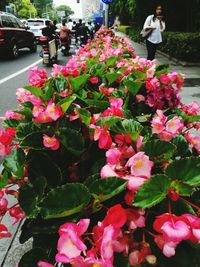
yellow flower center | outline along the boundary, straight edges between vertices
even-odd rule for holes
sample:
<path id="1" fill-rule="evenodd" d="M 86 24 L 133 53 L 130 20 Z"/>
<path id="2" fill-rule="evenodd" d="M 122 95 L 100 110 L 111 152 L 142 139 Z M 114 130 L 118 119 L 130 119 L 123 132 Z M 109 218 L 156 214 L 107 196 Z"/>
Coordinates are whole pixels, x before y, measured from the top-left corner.
<path id="1" fill-rule="evenodd" d="M 196 145 L 197 143 L 197 141 L 196 140 L 192 140 L 191 143 L 192 145 Z"/>
<path id="2" fill-rule="evenodd" d="M 50 113 L 54 113 L 55 112 L 55 108 L 53 107 L 51 108 L 50 109 Z"/>
<path id="3" fill-rule="evenodd" d="M 143 164 L 141 160 L 139 162 L 138 160 L 135 164 L 135 167 L 141 167 Z"/>
<path id="4" fill-rule="evenodd" d="M 168 124 L 172 127 L 175 125 L 174 121 L 172 121 Z"/>
<path id="5" fill-rule="evenodd" d="M 71 240 L 69 239 L 68 238 L 67 243 L 69 246 L 74 247 L 75 246 Z"/>
<path id="6" fill-rule="evenodd" d="M 101 267 L 101 265 L 96 263 L 92 265 L 94 266 L 92 267 Z"/>

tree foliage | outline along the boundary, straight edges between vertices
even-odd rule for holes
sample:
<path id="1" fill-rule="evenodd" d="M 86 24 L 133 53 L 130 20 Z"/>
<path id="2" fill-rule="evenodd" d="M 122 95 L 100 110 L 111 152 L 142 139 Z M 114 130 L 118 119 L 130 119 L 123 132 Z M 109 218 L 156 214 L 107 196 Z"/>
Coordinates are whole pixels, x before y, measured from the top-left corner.
<path id="1" fill-rule="evenodd" d="M 65 17 L 69 17 L 69 16 L 74 14 L 74 12 L 69 6 L 65 5 L 61 5 L 57 7 L 56 10 L 59 11 L 64 11 L 65 13 Z"/>

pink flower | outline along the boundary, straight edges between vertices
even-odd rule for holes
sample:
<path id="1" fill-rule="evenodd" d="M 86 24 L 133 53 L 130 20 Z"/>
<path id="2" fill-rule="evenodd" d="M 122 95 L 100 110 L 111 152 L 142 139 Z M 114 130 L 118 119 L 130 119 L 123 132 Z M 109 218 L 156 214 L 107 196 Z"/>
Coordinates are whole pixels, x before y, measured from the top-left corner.
<path id="1" fill-rule="evenodd" d="M 45 111 L 46 115 L 54 121 L 56 121 L 59 117 L 63 115 L 63 112 L 60 106 L 56 106 L 55 103 L 52 102 L 52 99 L 48 104 L 46 109 Z"/>
<path id="2" fill-rule="evenodd" d="M 19 221 L 25 217 L 25 214 L 21 208 L 22 207 L 14 207 L 10 209 L 9 212 L 10 216 L 14 218 L 13 224 L 17 223 Z"/>
<path id="3" fill-rule="evenodd" d="M 2 216 L 7 212 L 8 200 L 4 198 L 1 198 L 0 201 L 0 216 Z"/>
<path id="4" fill-rule="evenodd" d="M 163 252 L 163 254 L 167 257 L 171 257 L 175 255 L 175 251 L 176 247 L 177 246 L 179 242 L 167 241 L 166 240 L 162 235 L 157 235 L 156 237 L 155 235 L 154 241 L 157 245 Z"/>
<path id="5" fill-rule="evenodd" d="M 169 84 L 171 80 L 170 79 L 168 75 L 166 74 L 161 74 L 160 77 L 160 81 L 164 84 Z"/>
<path id="6" fill-rule="evenodd" d="M 112 98 L 109 99 L 110 103 L 110 108 L 106 109 L 103 113 L 102 115 L 103 117 L 112 116 L 116 116 L 123 117 L 122 107 L 123 105 L 123 100 L 120 98 L 116 99 Z"/>
<path id="7" fill-rule="evenodd" d="M 60 238 L 59 238 L 57 247 L 58 251 L 57 255 L 56 256 L 56 261 L 59 262 L 65 263 L 69 263 L 75 260 L 81 256 L 79 255 L 87 249 L 87 248 L 80 238 L 82 234 L 86 231 L 89 224 L 89 219 L 84 219 L 86 220 L 82 220 L 77 224 L 71 223 L 67 223 L 61 226 L 59 229 Z"/>
<path id="8" fill-rule="evenodd" d="M 37 263 L 39 267 L 54 267 L 56 266 L 43 261 L 40 261 Z"/>
<path id="9" fill-rule="evenodd" d="M 183 121 L 181 120 L 176 116 L 171 119 L 172 120 L 167 121 L 166 126 L 166 131 L 167 131 L 172 134 L 175 135 L 179 133 L 183 129 L 184 125 Z"/>
<path id="10" fill-rule="evenodd" d="M 134 155 L 134 156 L 130 158 L 126 164 L 126 167 L 130 167 L 131 169 L 131 175 L 145 178 L 149 178 L 151 175 L 151 170 L 153 166 L 153 162 L 149 160 L 149 157 L 144 154 L 146 153 L 142 152 L 138 152 L 138 153 Z"/>
<path id="11" fill-rule="evenodd" d="M 145 96 L 141 95 L 142 94 L 137 94 L 136 97 L 136 102 L 138 103 L 146 101 L 145 100 Z"/>
<path id="12" fill-rule="evenodd" d="M 90 80 L 89 81 L 93 84 L 97 84 L 99 81 L 98 77 L 92 77 L 88 79 Z"/>
<path id="13" fill-rule="evenodd" d="M 38 67 L 33 67 L 29 70 L 28 75 L 29 73 L 29 81 L 30 85 L 34 86 L 35 87 L 41 87 L 46 81 L 48 79 L 47 74 L 45 69 L 38 69 Z"/>
<path id="14" fill-rule="evenodd" d="M 98 145 L 100 149 L 109 149 L 111 147 L 112 143 L 112 139 L 108 131 L 106 130 L 104 130 L 101 134 L 99 138 L 99 140 Z"/>
<path id="15" fill-rule="evenodd" d="M 127 216 L 127 222 L 129 226 L 129 229 L 133 230 L 138 228 L 142 228 L 145 227 L 145 217 L 143 216 L 145 213 L 145 212 L 141 210 L 138 210 L 131 208 L 127 209 L 126 208 Z"/>
<path id="16" fill-rule="evenodd" d="M 182 107 L 183 111 L 187 113 L 187 114 L 192 116 L 193 115 L 197 115 L 200 110 L 200 105 L 196 102 L 191 102 L 190 104 Z"/>
<path id="17" fill-rule="evenodd" d="M 130 176 L 132 175 L 128 175 L 123 178 L 126 178 L 128 181 L 127 186 L 128 190 L 133 191 L 131 192 L 136 192 L 143 184 L 146 180 L 145 178 Z"/>
<path id="18" fill-rule="evenodd" d="M 106 166 L 102 167 L 100 175 L 101 175 L 101 178 L 116 177 L 119 175 L 113 170 L 114 168 L 113 166 L 109 165 L 104 165 Z"/>
<path id="19" fill-rule="evenodd" d="M 191 214 L 184 214 L 183 217 L 187 219 L 192 232 L 192 234 L 191 238 L 190 238 L 193 243 L 199 243 L 200 241 L 200 219 L 198 217 Z"/>
<path id="20" fill-rule="evenodd" d="M 55 150 L 59 149 L 60 145 L 59 141 L 56 139 L 55 135 L 54 135 L 51 137 L 47 136 L 49 135 L 44 134 L 43 137 L 43 142 L 44 146 L 51 149 L 51 150 Z"/>
<path id="21" fill-rule="evenodd" d="M 200 136 L 195 135 L 190 133 L 191 132 L 188 132 L 184 135 L 186 139 L 197 152 L 199 155 L 200 153 Z"/>
<path id="22" fill-rule="evenodd" d="M 115 165 L 119 163 L 120 159 L 122 154 L 119 149 L 115 148 L 112 148 L 110 149 L 106 152 L 107 162 L 112 165 Z"/>
<path id="23" fill-rule="evenodd" d="M 10 232 L 8 232 L 8 230 L 6 226 L 2 224 L 0 224 L 0 239 L 4 238 L 8 238 L 12 236 Z"/>
<path id="24" fill-rule="evenodd" d="M 104 231 L 101 246 L 100 251 L 103 258 L 107 260 L 110 259 L 108 260 L 112 259 L 114 253 L 113 248 L 113 242 L 115 231 L 113 226 L 111 224 L 104 229 Z"/>
<path id="25" fill-rule="evenodd" d="M 7 111 L 6 112 L 4 116 L 5 116 L 5 119 L 14 119 L 19 120 L 24 118 L 24 114 L 23 116 L 22 114 L 9 110 Z"/>
<path id="26" fill-rule="evenodd" d="M 106 226 L 111 225 L 115 228 L 119 228 L 123 227 L 126 222 L 127 218 L 126 210 L 120 205 L 122 204 L 118 204 L 108 209 L 106 216 L 103 221 L 103 225 Z"/>
<path id="27" fill-rule="evenodd" d="M 152 132 L 158 134 L 162 132 L 165 128 L 165 123 L 167 118 L 166 117 L 163 113 L 162 110 L 158 110 L 157 109 L 156 114 L 153 119 L 151 123 L 152 127 Z"/>

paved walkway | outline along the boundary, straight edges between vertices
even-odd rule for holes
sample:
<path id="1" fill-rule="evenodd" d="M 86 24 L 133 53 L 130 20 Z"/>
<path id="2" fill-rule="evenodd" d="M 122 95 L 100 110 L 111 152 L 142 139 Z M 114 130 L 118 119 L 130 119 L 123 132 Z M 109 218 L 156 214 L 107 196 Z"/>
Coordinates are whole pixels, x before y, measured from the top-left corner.
<path id="1" fill-rule="evenodd" d="M 169 58 L 165 56 L 161 53 L 157 52 L 156 57 L 157 63 L 160 64 L 168 64 L 170 65 L 170 69 L 171 71 L 175 71 L 179 73 L 184 73 L 185 75 L 185 81 L 183 89 L 181 91 L 181 95 L 183 99 L 183 102 L 187 104 L 193 101 L 195 101 L 200 103 L 200 66 L 182 66 L 182 65 L 171 60 Z M 124 36 L 129 39 L 135 49 L 135 54 L 141 57 L 147 58 L 146 57 L 147 55 L 146 46 L 143 44 L 138 43 L 134 42 L 124 34 L 119 32 L 118 31 L 117 35 Z"/>

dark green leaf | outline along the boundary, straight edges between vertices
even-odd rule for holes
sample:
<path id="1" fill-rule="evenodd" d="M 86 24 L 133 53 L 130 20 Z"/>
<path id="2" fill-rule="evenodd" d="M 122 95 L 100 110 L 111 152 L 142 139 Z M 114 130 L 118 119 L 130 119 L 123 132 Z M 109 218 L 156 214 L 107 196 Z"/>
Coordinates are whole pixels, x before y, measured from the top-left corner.
<path id="1" fill-rule="evenodd" d="M 188 116 L 187 119 L 187 123 L 198 122 L 200 121 L 200 115 L 195 115 L 193 116 Z"/>
<path id="2" fill-rule="evenodd" d="M 35 153 L 33 158 L 29 161 L 28 166 L 28 175 L 29 181 L 33 184 L 35 184 L 35 182 L 38 178 L 39 177 L 45 177 L 47 182 L 50 187 L 54 187 L 58 186 L 61 182 L 62 178 L 62 174 L 60 169 L 56 163 L 49 157 L 46 154 L 42 153 Z"/>
<path id="3" fill-rule="evenodd" d="M 29 108 L 24 108 L 20 110 L 16 110 L 15 112 L 23 115 L 28 119 L 32 119 L 33 117 L 32 110 Z"/>
<path id="4" fill-rule="evenodd" d="M 135 206 L 144 210 L 144 209 L 149 208 L 161 202 L 166 196 L 168 192 L 169 187 L 170 189 L 171 182 L 167 176 L 160 174 L 158 174 L 153 176 L 142 185 L 137 192 L 134 198 L 134 206 Z"/>
<path id="5" fill-rule="evenodd" d="M 21 141 L 20 146 L 24 148 L 28 148 L 38 150 L 44 150 L 46 149 L 43 144 L 43 133 L 41 132 L 35 132 L 31 133 L 23 138 L 22 143 Z"/>
<path id="6" fill-rule="evenodd" d="M 187 141 L 183 135 L 179 134 L 174 137 L 172 142 L 176 145 L 177 149 L 177 153 L 176 154 L 180 156 L 185 156 L 189 151 L 189 145 Z"/>
<path id="7" fill-rule="evenodd" d="M 90 193 L 92 194 L 94 198 L 99 200 L 100 201 L 105 201 L 111 198 L 125 190 L 126 188 L 127 181 L 121 178 L 113 177 L 109 177 L 111 178 L 101 179 L 97 180 L 92 183 L 91 186 L 89 186 Z"/>
<path id="8" fill-rule="evenodd" d="M 70 152 L 74 155 L 78 156 L 83 153 L 84 149 L 84 139 L 81 133 L 73 129 L 65 127 L 59 129 L 59 133 L 58 138 L 64 147 Z"/>
<path id="9" fill-rule="evenodd" d="M 107 81 L 108 79 L 109 84 L 111 84 L 117 80 L 121 75 L 121 74 L 114 72 L 110 72 L 112 73 L 107 73 L 106 75 Z"/>
<path id="10" fill-rule="evenodd" d="M 18 267 L 34 267 L 38 266 L 37 264 L 40 260 L 43 261 L 48 261 L 48 258 L 46 254 L 45 250 L 44 250 L 40 248 L 34 248 L 24 254 L 21 259 L 19 263 Z"/>
<path id="11" fill-rule="evenodd" d="M 92 106 L 102 108 L 104 109 L 109 107 L 110 105 L 111 104 L 107 101 L 96 100 L 90 99 L 83 99 L 83 100 L 87 105 L 91 107 Z"/>
<path id="12" fill-rule="evenodd" d="M 119 57 L 115 56 L 110 56 L 112 57 L 107 58 L 105 64 L 106 62 L 106 66 L 109 67 L 114 67 L 116 65 L 116 61 L 119 60 Z"/>
<path id="13" fill-rule="evenodd" d="M 123 118 L 116 116 L 107 116 L 109 117 L 104 117 L 99 120 L 98 120 L 96 124 L 99 125 L 103 126 L 108 125 L 109 127 L 109 128 L 114 126 L 117 122 L 119 122 L 123 120 Z"/>
<path id="14" fill-rule="evenodd" d="M 9 179 L 11 175 L 10 172 L 9 172 L 5 169 L 3 169 L 2 173 L 0 175 L 0 190 L 5 186 L 8 184 L 8 179 Z"/>
<path id="15" fill-rule="evenodd" d="M 172 188 L 175 189 L 176 192 L 178 193 L 182 196 L 190 196 L 193 191 L 193 187 L 179 180 L 174 180 L 171 185 Z"/>
<path id="16" fill-rule="evenodd" d="M 42 95 L 42 90 L 39 88 L 27 85 L 28 86 L 24 86 L 23 88 L 29 91 L 36 96 L 39 97 Z"/>
<path id="17" fill-rule="evenodd" d="M 141 150 L 145 152 L 145 154 L 149 156 L 151 160 L 160 161 L 164 160 L 169 159 L 173 156 L 176 149 L 176 146 L 173 144 L 169 142 L 162 140 L 153 140 L 145 143 L 144 144 L 141 149 Z"/>
<path id="18" fill-rule="evenodd" d="M 44 92 L 42 96 L 40 97 L 43 99 L 48 102 L 49 102 L 52 96 L 53 92 L 53 90 L 51 86 L 47 86 L 49 87 L 45 87 L 43 90 Z"/>
<path id="19" fill-rule="evenodd" d="M 16 136 L 19 140 L 23 140 L 26 136 L 30 134 L 31 131 L 32 133 L 33 129 L 32 130 L 33 123 L 31 122 L 27 123 L 20 123 L 17 127 Z"/>
<path id="20" fill-rule="evenodd" d="M 8 127 L 15 128 L 19 125 L 19 121 L 15 119 L 7 119 L 3 121 L 3 124 L 5 128 Z"/>
<path id="21" fill-rule="evenodd" d="M 6 169 L 7 170 L 15 175 L 20 178 L 23 178 L 23 173 L 25 161 L 25 155 L 23 150 L 19 148 L 16 148 L 18 149 L 12 151 L 9 155 L 6 156 L 3 164 Z"/>
<path id="22" fill-rule="evenodd" d="M 76 91 L 83 88 L 86 83 L 89 77 L 89 76 L 90 75 L 86 74 L 84 75 L 83 75 L 76 77 L 72 79 L 71 79 L 70 83 L 73 90 L 74 89 Z"/>
<path id="23" fill-rule="evenodd" d="M 166 175 L 172 179 L 176 180 L 181 180 L 185 183 L 192 186 L 196 186 L 200 185 L 200 158 L 198 157 L 192 157 L 190 158 L 186 158 L 178 160 L 176 160 L 169 164 L 165 171 Z"/>
<path id="24" fill-rule="evenodd" d="M 40 204 L 41 208 L 41 212 L 42 216 L 46 219 L 53 218 L 59 218 L 68 216 L 79 212 L 82 211 L 85 206 L 89 203 L 90 199 L 90 195 L 88 190 L 83 184 L 79 184 L 79 183 L 74 184 L 70 183 L 72 184 L 66 184 L 62 186 L 56 188 L 50 191 Z"/>
<path id="25" fill-rule="evenodd" d="M 128 89 L 132 96 L 134 96 L 138 93 L 140 89 L 143 84 L 144 83 L 130 80 L 126 80 L 125 79 L 124 84 Z"/>
<path id="26" fill-rule="evenodd" d="M 87 109 L 81 108 L 79 108 L 75 110 L 77 111 L 77 112 L 81 118 L 84 123 L 88 126 L 90 123 L 91 118 L 91 114 Z"/>

